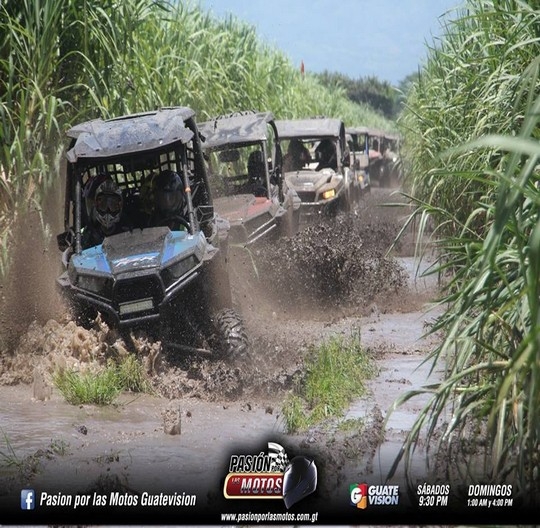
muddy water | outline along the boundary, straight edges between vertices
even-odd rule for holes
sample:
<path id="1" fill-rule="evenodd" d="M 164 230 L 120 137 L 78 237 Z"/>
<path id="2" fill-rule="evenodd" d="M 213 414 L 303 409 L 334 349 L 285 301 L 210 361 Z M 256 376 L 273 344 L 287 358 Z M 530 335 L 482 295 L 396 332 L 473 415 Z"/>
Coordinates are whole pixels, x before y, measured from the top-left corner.
<path id="1" fill-rule="evenodd" d="M 310 450 L 320 461 L 330 457 L 333 461 L 324 468 L 325 477 L 329 480 L 328 493 L 340 500 L 348 496 L 349 485 L 354 482 L 367 482 L 371 484 L 399 484 L 404 491 L 408 486 L 408 479 L 413 482 L 424 482 L 429 474 L 433 479 L 432 467 L 428 467 L 426 452 L 423 445 L 419 445 L 412 458 L 408 474 L 405 474 L 403 462 L 399 464 L 393 477 L 387 481 L 387 476 L 399 453 L 404 439 L 427 400 L 427 396 L 419 395 L 389 412 L 395 401 L 409 391 L 420 388 L 431 382 L 440 380 L 444 373 L 444 365 L 437 365 L 432 369 L 432 361 L 425 361 L 430 351 L 434 349 L 440 338 L 436 335 L 427 335 L 429 326 L 442 311 L 442 307 L 426 300 L 435 298 L 438 286 L 437 277 L 433 275 L 425 276 L 426 270 L 433 264 L 428 260 L 419 263 L 412 257 L 399 257 L 398 261 L 408 274 L 408 290 L 400 293 L 400 300 L 372 305 L 370 316 L 346 317 L 319 329 L 321 339 L 334 334 L 358 334 L 364 347 L 370 350 L 378 369 L 378 374 L 367 382 L 367 394 L 351 404 L 341 421 L 358 420 L 357 432 L 339 433 L 339 424 L 325 433 L 315 429 L 295 439 L 298 447 Z M 399 307 L 400 311 L 380 312 L 388 306 Z M 303 328 L 313 330 L 315 322 L 305 322 Z M 339 473 L 335 474 L 330 465 L 339 466 Z"/>
<path id="2" fill-rule="evenodd" d="M 32 401 L 29 386 L 3 387 L 0 408 L 0 421 L 4 433 L 9 440 L 9 447 L 20 461 L 42 451 L 54 451 L 51 446 L 64 446 L 63 451 L 40 455 L 37 471 L 28 475 L 35 487 L 57 486 L 60 473 L 70 488 L 85 489 L 96 483 L 103 473 L 116 475 L 129 489 L 169 489 L 180 474 L 183 482 L 207 482 L 207 473 L 215 478 L 215 469 L 221 467 L 235 445 L 247 443 L 259 447 L 267 438 L 278 435 L 280 428 L 278 415 L 256 402 L 211 403 L 191 398 L 177 403 L 181 417 L 181 435 L 165 435 L 162 413 L 171 404 L 162 399 L 144 395 L 136 398 L 126 394 L 118 405 L 106 407 L 68 405 L 58 395 L 45 402 Z M 2 489 L 9 483 L 9 471 L 3 470 Z M 5 453 L 7 449 L 4 443 L 0 449 Z"/>
<path id="3" fill-rule="evenodd" d="M 444 365 L 433 366 L 432 361 L 426 361 L 426 355 L 436 346 L 437 336 L 421 336 L 430 320 L 441 311 L 440 307 L 425 305 L 425 311 L 402 314 L 392 314 L 384 315 L 364 326 L 362 333 L 362 342 L 367 346 L 380 350 L 376 360 L 379 370 L 378 375 L 367 383 L 367 395 L 352 404 L 346 414 L 344 419 L 361 419 L 367 426 L 374 421 L 374 416 L 381 416 L 384 421 L 383 440 L 377 448 L 374 456 L 373 471 L 380 483 L 384 483 L 393 463 L 400 452 L 405 433 L 410 431 L 420 412 L 429 399 L 429 395 L 421 394 L 396 407 L 392 405 L 407 392 L 424 387 L 430 383 L 440 381 L 444 373 Z M 412 480 L 425 479 L 429 472 L 425 450 L 421 446 L 416 450 L 411 462 L 409 476 Z M 406 483 L 403 464 L 402 462 L 391 482 Z"/>

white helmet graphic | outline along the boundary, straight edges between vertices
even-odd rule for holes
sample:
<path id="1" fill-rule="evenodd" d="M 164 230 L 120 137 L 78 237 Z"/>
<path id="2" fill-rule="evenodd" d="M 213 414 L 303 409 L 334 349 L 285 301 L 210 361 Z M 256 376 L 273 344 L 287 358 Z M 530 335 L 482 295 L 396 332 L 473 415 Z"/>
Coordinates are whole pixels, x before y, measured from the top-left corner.
<path id="1" fill-rule="evenodd" d="M 123 202 L 121 189 L 117 185 L 112 179 L 106 179 L 97 187 L 95 195 L 94 212 L 94 218 L 102 227 L 104 233 L 109 234 L 113 232 L 116 224 L 120 221 L 122 210 Z"/>

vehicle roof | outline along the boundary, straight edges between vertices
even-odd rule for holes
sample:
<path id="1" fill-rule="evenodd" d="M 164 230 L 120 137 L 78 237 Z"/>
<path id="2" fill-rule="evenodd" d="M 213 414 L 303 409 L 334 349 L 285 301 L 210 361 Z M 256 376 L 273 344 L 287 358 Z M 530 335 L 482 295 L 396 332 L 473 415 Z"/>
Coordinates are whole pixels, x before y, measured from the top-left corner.
<path id="1" fill-rule="evenodd" d="M 192 109 L 185 107 L 169 107 L 150 112 L 127 115 L 106 120 L 97 119 L 81 123 L 69 129 L 67 133 L 68 137 L 75 139 L 75 143 L 67 153 L 68 162 L 74 163 L 80 158 L 107 158 L 129 153 L 155 149 L 179 141 L 186 143 L 192 139 L 194 133 L 185 126 L 185 121 L 193 117 L 195 113 Z"/>
<path id="2" fill-rule="evenodd" d="M 386 132 L 383 136 L 387 139 L 393 140 L 397 140 L 401 139 L 401 137 L 399 133 L 390 132 Z"/>
<path id="3" fill-rule="evenodd" d="M 343 123 L 341 120 L 333 118 L 307 118 L 309 119 L 287 120 L 277 120 L 276 125 L 279 137 L 283 139 L 292 138 L 308 138 L 326 137 L 330 136 L 335 137 L 339 137 Z"/>
<path id="4" fill-rule="evenodd" d="M 353 134 L 368 134 L 370 130 L 368 127 L 364 126 L 353 126 L 349 127 L 346 127 L 346 133 Z"/>
<path id="5" fill-rule="evenodd" d="M 368 127 L 368 134 L 371 136 L 375 136 L 380 137 L 384 136 L 384 132 L 383 131 L 379 129 L 373 128 Z"/>
<path id="6" fill-rule="evenodd" d="M 275 119 L 271 112 L 259 112 L 257 113 L 237 113 L 216 117 L 212 119 L 198 124 L 199 131 L 204 138 L 202 145 L 204 149 L 214 149 L 223 147 L 229 145 L 242 144 L 252 142 L 264 141 L 268 139 L 268 129 L 267 124 Z"/>

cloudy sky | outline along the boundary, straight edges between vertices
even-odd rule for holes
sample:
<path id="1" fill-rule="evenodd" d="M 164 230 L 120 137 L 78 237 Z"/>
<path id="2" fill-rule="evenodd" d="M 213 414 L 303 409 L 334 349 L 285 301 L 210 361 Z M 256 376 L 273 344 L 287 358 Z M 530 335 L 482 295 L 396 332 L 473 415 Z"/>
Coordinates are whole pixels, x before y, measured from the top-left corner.
<path id="1" fill-rule="evenodd" d="M 343 73 L 353 78 L 375 76 L 396 85 L 408 75 L 417 71 L 420 64 L 425 60 L 427 44 L 433 45 L 442 32 L 442 23 L 456 14 L 454 10 L 463 4 L 460 0 L 223 0 L 199 0 L 200 6 L 220 18 L 231 14 L 255 27 L 262 41 L 280 49 L 299 67 L 302 60 L 306 70 L 321 72 L 325 70 Z"/>

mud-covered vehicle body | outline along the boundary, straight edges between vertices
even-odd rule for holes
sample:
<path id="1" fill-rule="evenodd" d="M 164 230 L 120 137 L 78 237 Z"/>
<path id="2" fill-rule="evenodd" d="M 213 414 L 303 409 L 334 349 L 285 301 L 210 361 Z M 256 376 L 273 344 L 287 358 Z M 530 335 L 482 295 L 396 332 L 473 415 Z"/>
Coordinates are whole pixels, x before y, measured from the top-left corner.
<path id="1" fill-rule="evenodd" d="M 181 106 L 105 120 L 97 119 L 74 126 L 66 133 L 71 140 L 67 152 L 64 225 L 66 230 L 57 237 L 65 270 L 57 281 L 61 291 L 68 301 L 79 323 L 88 325 L 99 313 L 108 324 L 121 330 L 142 327 L 179 349 L 217 352 L 225 356 L 246 351 L 247 341 L 242 320 L 232 308 L 227 266 L 228 224 L 215 215 L 198 131 L 193 110 Z M 105 237 L 101 243 L 87 248 L 82 247 L 82 237 L 90 222 L 83 193 L 91 179 L 99 176 L 113 179 L 121 191 L 123 200 L 122 219 L 129 228 L 120 233 Z M 184 226 L 177 230 L 147 221 L 152 194 L 145 186 L 161 171 L 174 171 L 181 176 L 185 193 Z"/>
<path id="2" fill-rule="evenodd" d="M 277 120 L 276 124 L 278 133 L 284 153 L 284 179 L 290 187 L 295 189 L 302 202 L 302 215 L 327 214 L 334 214 L 340 210 L 346 211 L 350 210 L 361 191 L 358 181 L 350 164 L 350 155 L 346 139 L 344 123 L 338 119 L 318 117 L 313 118 L 290 120 Z M 295 144 L 300 141 L 304 149 L 309 152 L 309 161 L 293 170 L 289 170 L 285 161 L 291 149 L 291 143 Z M 318 156 L 319 148 L 324 143 L 333 145 L 333 167 L 323 166 L 322 161 Z"/>
<path id="3" fill-rule="evenodd" d="M 369 145 L 369 131 L 368 127 L 360 126 L 354 127 L 346 127 L 346 134 L 351 154 L 351 164 L 354 170 L 359 186 L 361 192 L 369 191 L 371 187 L 370 172 Z"/>
<path id="4" fill-rule="evenodd" d="M 281 152 L 273 114 L 269 112 L 256 112 L 245 111 L 217 117 L 198 124 L 203 140 L 202 144 L 209 169 L 209 179 L 212 190 L 216 212 L 229 221 L 231 228 L 231 242 L 248 245 L 273 233 L 291 236 L 298 230 L 300 207 L 300 199 L 295 190 L 287 185 L 283 180 L 281 170 Z"/>

